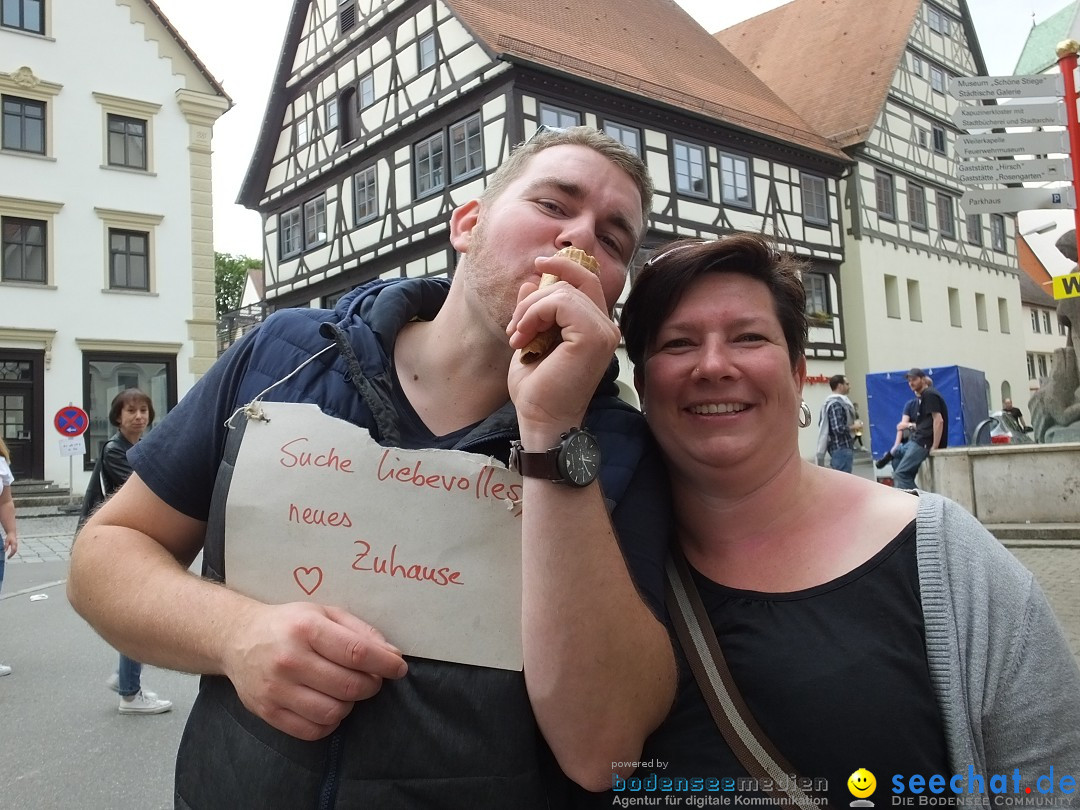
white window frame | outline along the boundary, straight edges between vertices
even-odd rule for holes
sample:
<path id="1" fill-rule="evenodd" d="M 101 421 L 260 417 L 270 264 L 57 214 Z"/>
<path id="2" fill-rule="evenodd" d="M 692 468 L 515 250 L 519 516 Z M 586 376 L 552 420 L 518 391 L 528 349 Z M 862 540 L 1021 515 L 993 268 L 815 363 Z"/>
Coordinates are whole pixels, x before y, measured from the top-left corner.
<path id="1" fill-rule="evenodd" d="M 478 112 L 451 125 L 449 129 L 449 143 L 450 149 L 449 164 L 452 183 L 481 173 L 484 168 L 483 143 L 482 135 L 483 129 L 481 114 Z M 462 160 L 464 165 L 459 172 L 458 165 Z"/>
<path id="2" fill-rule="evenodd" d="M 1006 252 L 1006 234 L 1005 219 L 1003 215 L 999 214 L 991 214 L 990 220 L 991 226 L 991 245 L 994 250 L 1001 252 Z"/>
<path id="3" fill-rule="evenodd" d="M 0 138 L 0 152 L 9 155 L 15 155 L 39 159 L 44 158 L 53 159 L 53 118 L 54 108 L 53 99 L 62 89 L 63 85 L 39 80 L 28 67 L 21 67 L 10 74 L 0 72 L 0 95 L 11 96 L 20 100 L 41 103 L 44 108 L 44 148 L 43 152 L 3 149 Z M 0 119 L 0 129 L 4 125 Z"/>
<path id="4" fill-rule="evenodd" d="M 937 221 L 939 233 L 944 236 L 955 239 L 957 235 L 956 228 L 956 215 L 955 198 L 938 190 L 936 194 Z"/>
<path id="5" fill-rule="evenodd" d="M 103 291 L 121 294 L 157 294 L 156 269 L 156 228 L 165 218 L 161 215 L 102 208 L 94 208 L 95 212 L 104 225 L 104 264 Z M 147 289 L 123 287 L 113 287 L 112 282 L 112 254 L 111 239 L 112 231 L 135 232 L 146 236 L 147 264 Z"/>
<path id="6" fill-rule="evenodd" d="M 413 148 L 413 163 L 415 178 L 415 186 L 417 198 L 428 196 L 437 192 L 444 188 L 446 184 L 446 156 L 444 131 L 440 130 L 416 143 Z"/>
<path id="7" fill-rule="evenodd" d="M 328 133 L 337 129 L 339 120 L 338 98 L 332 98 L 324 102 L 323 109 L 325 131 Z"/>
<path id="8" fill-rule="evenodd" d="M 805 311 L 808 315 L 816 313 L 830 314 L 829 293 L 829 277 L 824 273 L 809 271 L 803 277 L 806 293 Z"/>
<path id="9" fill-rule="evenodd" d="M 943 126 L 932 125 L 932 149 L 937 154 L 946 155 L 948 142 L 947 132 Z"/>
<path id="10" fill-rule="evenodd" d="M 928 231 L 926 191 L 925 187 L 910 180 L 907 185 L 908 218 L 912 228 L 923 231 Z"/>
<path id="11" fill-rule="evenodd" d="M 360 77 L 358 84 L 358 88 L 356 97 L 357 109 L 362 110 L 367 108 L 373 105 L 375 100 L 375 89 L 373 73 L 370 72 Z"/>
<path id="12" fill-rule="evenodd" d="M 745 208 L 753 208 L 753 178 L 752 165 L 750 159 L 742 155 L 720 152 L 721 186 L 721 196 L 724 203 Z M 739 198 L 740 186 L 740 181 L 744 184 L 745 199 Z"/>
<path id="13" fill-rule="evenodd" d="M 539 125 L 557 129 L 564 129 L 582 125 L 580 113 L 569 109 L 546 103 L 540 103 L 538 113 Z"/>
<path id="14" fill-rule="evenodd" d="M 437 49 L 436 34 L 433 30 L 421 36 L 418 41 L 418 50 L 417 63 L 419 72 L 424 72 L 435 67 L 437 60 Z"/>
<path id="15" fill-rule="evenodd" d="M 354 177 L 354 214 L 356 225 L 362 224 L 377 218 L 379 213 L 378 206 L 377 166 L 371 165 L 359 171 Z"/>
<path id="16" fill-rule="evenodd" d="M 612 121 L 605 121 L 604 126 L 604 132 L 640 157 L 642 153 L 641 148 L 641 134 L 638 128 Z"/>
<path id="17" fill-rule="evenodd" d="M 3 18 L 3 7 L 0 7 L 0 26 L 12 30 L 41 35 L 45 35 L 48 24 L 48 11 L 51 6 L 50 0 L 17 0 L 18 12 L 20 17 L 18 21 Z M 41 28 L 33 28 L 25 25 L 26 7 L 31 1 L 37 4 Z"/>
<path id="18" fill-rule="evenodd" d="M 137 292 L 150 292 L 150 234 L 146 231 L 121 228 L 108 228 L 109 276 L 109 289 L 114 291 Z M 130 263 L 132 258 L 141 255 L 131 250 L 132 239 L 141 239 L 145 253 L 141 254 L 145 262 L 146 287 L 128 283 L 119 285 L 117 281 L 115 261 L 118 254 L 126 257 L 127 270 L 129 283 L 131 270 Z M 123 238 L 128 249 L 124 251 L 114 251 L 114 238 Z"/>
<path id="19" fill-rule="evenodd" d="M 677 192 L 687 196 L 708 199 L 707 161 L 706 148 L 700 145 L 673 139 L 673 160 Z"/>
<path id="20" fill-rule="evenodd" d="M 161 111 L 161 105 L 102 93 L 94 92 L 93 97 L 102 109 L 102 161 L 101 168 L 110 170 L 129 171 L 153 175 L 155 171 L 155 139 L 154 135 L 156 116 Z M 146 167 L 142 169 L 109 163 L 109 116 L 139 119 L 145 121 L 145 147 Z"/>
<path id="21" fill-rule="evenodd" d="M 930 65 L 929 74 L 930 72 L 930 83 L 933 91 L 944 95 L 948 89 L 948 75 L 944 68 L 934 65 Z"/>
<path id="22" fill-rule="evenodd" d="M 279 232 L 279 256 L 282 261 L 303 253 L 303 221 L 300 205 L 282 212 L 279 216 L 278 228 Z"/>
<path id="23" fill-rule="evenodd" d="M 921 78 L 924 75 L 925 61 L 922 57 L 915 53 L 911 53 L 911 72 Z"/>
<path id="24" fill-rule="evenodd" d="M 875 170 L 875 199 L 878 216 L 883 219 L 890 221 L 896 221 L 896 203 L 895 178 L 891 173 L 880 170 Z"/>
<path id="25" fill-rule="evenodd" d="M 51 236 L 51 222 L 36 217 L 6 214 L 0 214 L 0 227 L 10 224 L 7 220 L 17 220 L 17 227 L 40 227 L 42 236 L 41 251 L 41 267 L 42 279 L 25 278 L 25 254 L 22 262 L 24 278 L 9 278 L 5 275 L 12 269 L 7 266 L 7 261 L 12 257 L 4 243 L 0 240 L 0 283 L 5 284 L 30 285 L 39 287 L 48 285 L 50 280 Z"/>
<path id="26" fill-rule="evenodd" d="M 307 250 L 325 244 L 328 238 L 326 203 L 325 193 L 306 201 L 303 206 L 304 249 Z"/>
<path id="27" fill-rule="evenodd" d="M 296 119 L 294 124 L 296 147 L 302 146 L 308 143 L 310 139 L 310 133 L 307 116 L 303 115 Z"/>
<path id="28" fill-rule="evenodd" d="M 830 222 L 828 191 L 828 184 L 824 177 L 801 172 L 802 203 L 803 217 L 805 221 L 809 223 L 828 226 Z"/>
<path id="29" fill-rule="evenodd" d="M 976 213 L 974 214 L 967 214 L 965 218 L 965 228 L 968 244 L 975 246 L 982 247 L 984 243 L 982 223 L 982 218 L 981 214 Z"/>
<path id="30" fill-rule="evenodd" d="M 944 36 L 948 37 L 951 33 L 951 20 L 947 14 L 933 5 L 928 3 L 927 7 L 928 11 L 928 24 L 931 30 Z"/>

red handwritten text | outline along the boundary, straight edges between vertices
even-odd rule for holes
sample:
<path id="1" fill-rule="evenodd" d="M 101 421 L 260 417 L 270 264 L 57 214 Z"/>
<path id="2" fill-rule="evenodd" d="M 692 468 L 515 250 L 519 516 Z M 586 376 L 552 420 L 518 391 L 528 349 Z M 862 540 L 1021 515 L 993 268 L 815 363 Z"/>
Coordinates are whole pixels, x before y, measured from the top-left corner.
<path id="1" fill-rule="evenodd" d="M 289 521 L 309 525 L 314 525 L 352 528 L 353 524 L 345 510 L 340 512 L 299 506 L 290 502 L 289 507 Z"/>
<path id="2" fill-rule="evenodd" d="M 397 543 L 393 545 L 388 559 L 375 555 L 368 566 L 362 564 L 371 552 L 371 545 L 364 540 L 358 540 L 353 542 L 363 549 L 357 554 L 352 566 L 353 570 L 370 572 L 422 582 L 430 582 L 441 587 L 448 585 L 463 585 L 460 572 L 448 567 L 433 568 L 417 564 L 406 566 L 396 562 Z"/>
<path id="3" fill-rule="evenodd" d="M 378 480 L 403 483 L 421 488 L 442 489 L 451 493 L 472 493 L 476 500 L 487 498 L 505 501 L 519 501 L 521 497 L 521 486 L 517 484 L 507 484 L 491 481 L 497 468 L 485 465 L 473 478 L 460 475 L 447 475 L 427 472 L 423 468 L 424 460 L 418 460 L 400 467 L 393 466 L 394 459 L 390 458 L 391 450 L 385 450 L 381 457 L 376 469 Z"/>
<path id="4" fill-rule="evenodd" d="M 353 473 L 352 466 L 352 459 L 342 457 L 337 453 L 336 448 L 332 447 L 326 453 L 315 453 L 308 451 L 303 451 L 299 448 L 309 441 L 305 436 L 286 442 L 280 449 L 283 457 L 279 460 L 282 466 L 289 468 L 296 467 L 322 467 L 349 474 Z"/>

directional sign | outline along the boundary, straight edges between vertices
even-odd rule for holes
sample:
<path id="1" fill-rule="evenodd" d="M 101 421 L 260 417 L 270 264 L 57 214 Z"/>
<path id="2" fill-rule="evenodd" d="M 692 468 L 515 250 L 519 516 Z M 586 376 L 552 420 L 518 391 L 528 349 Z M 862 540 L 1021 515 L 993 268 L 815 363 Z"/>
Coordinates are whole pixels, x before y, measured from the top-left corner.
<path id="1" fill-rule="evenodd" d="M 1080 273 L 1075 273 L 1070 275 L 1060 276 L 1053 278 L 1053 293 L 1055 299 L 1060 299 L 1076 297 L 1080 297 Z"/>
<path id="2" fill-rule="evenodd" d="M 79 407 L 70 405 L 59 410 L 54 417 L 54 425 L 57 431 L 64 437 L 72 437 L 81 436 L 87 429 L 89 425 L 89 419 L 87 413 Z"/>
<path id="3" fill-rule="evenodd" d="M 977 105 L 960 105 L 954 112 L 952 120 L 960 129 L 989 129 L 1002 127 L 1062 125 L 1066 123 L 1065 105 L 1059 102 L 1037 104 Z"/>
<path id="4" fill-rule="evenodd" d="M 1028 76 L 991 76 L 953 77 L 949 83 L 949 92 L 955 98 L 961 100 L 974 100 L 981 99 L 1059 97 L 1064 95 L 1063 76 L 1059 73 Z"/>
<path id="5" fill-rule="evenodd" d="M 1072 186 L 1049 188 L 1021 188 L 985 191 L 981 190 L 970 190 L 964 194 L 960 202 L 962 208 L 969 214 L 1000 212 L 1015 212 L 1025 210 L 1075 208 L 1075 195 Z"/>
<path id="6" fill-rule="evenodd" d="M 1004 133 L 989 133 L 974 135 L 962 135 L 957 138 L 955 148 L 955 157 L 960 158 L 1001 157 L 1028 154 L 1038 155 L 1055 154 L 1070 154 L 1066 131 L 1053 131 L 1051 132 Z"/>
<path id="7" fill-rule="evenodd" d="M 1067 159 L 1051 160 L 1029 160 L 984 161 L 957 164 L 956 178 L 967 184 L 1010 183 L 1063 181 L 1072 180 L 1071 164 Z"/>

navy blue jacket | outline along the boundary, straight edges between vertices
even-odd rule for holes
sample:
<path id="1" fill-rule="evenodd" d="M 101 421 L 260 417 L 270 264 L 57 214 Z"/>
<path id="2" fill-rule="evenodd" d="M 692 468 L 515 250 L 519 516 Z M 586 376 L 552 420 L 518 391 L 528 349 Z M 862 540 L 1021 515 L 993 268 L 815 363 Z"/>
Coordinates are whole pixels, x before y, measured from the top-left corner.
<path id="1" fill-rule="evenodd" d="M 197 809 L 251 807 L 312 808 L 546 808 L 566 806 L 569 786 L 535 724 L 522 673 L 412 658 L 406 679 L 385 683 L 378 696 L 359 703 L 331 737 L 306 743 L 275 730 L 242 707 L 228 679 L 205 676 L 181 743 L 176 766 L 176 807 Z M 328 414 L 367 428 L 382 445 L 397 442 L 397 415 L 391 401 L 393 343 L 400 329 L 413 318 L 432 319 L 445 299 L 449 283 L 441 278 L 369 283 L 343 298 L 335 310 L 288 310 L 277 313 L 230 350 L 174 411 L 133 452 L 133 466 L 152 489 L 178 510 L 208 521 L 203 574 L 224 582 L 224 504 L 244 422 L 242 414 L 234 419 L 236 431 L 221 427 L 230 415 L 264 391 L 263 400 L 315 403 Z M 608 501 L 618 502 L 650 440 L 639 412 L 617 399 L 613 364 L 594 400 L 585 424 L 597 437 L 604 455 L 600 481 Z M 509 442 L 518 436 L 514 407 L 509 401 L 458 442 L 455 448 L 508 460 Z M 189 478 L 199 473 L 196 464 L 180 480 L 168 474 L 170 459 L 203 439 L 190 435 L 199 423 L 218 465 L 211 502 L 208 487 L 196 494 Z M 662 596 L 663 536 L 655 536 L 628 553 L 631 568 L 651 580 L 642 585 L 655 609 Z M 327 347 L 332 347 L 283 382 L 285 376 Z M 612 513 L 621 536 L 619 510 Z"/>

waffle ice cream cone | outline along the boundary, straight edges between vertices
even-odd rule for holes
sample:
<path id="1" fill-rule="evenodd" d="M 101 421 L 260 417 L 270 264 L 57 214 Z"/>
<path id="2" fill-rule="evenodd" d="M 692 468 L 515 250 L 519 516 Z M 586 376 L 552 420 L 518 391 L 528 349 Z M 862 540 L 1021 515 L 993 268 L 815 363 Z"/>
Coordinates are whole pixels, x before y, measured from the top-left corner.
<path id="1" fill-rule="evenodd" d="M 558 327 L 554 327 L 537 335 L 521 352 L 521 362 L 527 365 L 540 359 L 555 347 L 561 340 L 561 333 Z M 595 258 L 584 251 L 574 247 L 567 247 L 558 251 L 555 255 L 571 259 L 595 274 L 599 273 L 599 265 Z M 560 280 L 558 276 L 546 273 L 541 276 L 539 288 L 546 287 Z"/>

